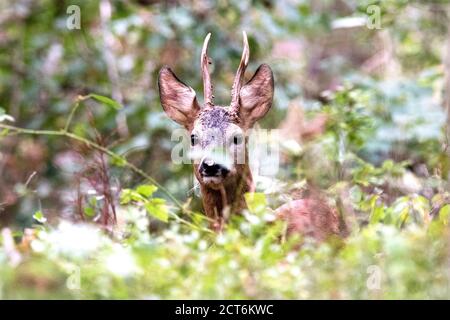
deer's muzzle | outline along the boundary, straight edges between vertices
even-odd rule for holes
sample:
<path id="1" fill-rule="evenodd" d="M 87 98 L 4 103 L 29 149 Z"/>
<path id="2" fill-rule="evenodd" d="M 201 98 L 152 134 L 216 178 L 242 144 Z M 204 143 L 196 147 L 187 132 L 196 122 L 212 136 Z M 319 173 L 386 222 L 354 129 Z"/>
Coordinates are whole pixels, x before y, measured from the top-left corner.
<path id="1" fill-rule="evenodd" d="M 221 178 L 225 178 L 230 171 L 230 170 L 223 165 L 215 162 L 214 160 L 208 158 L 204 158 L 201 162 L 199 166 L 199 172 L 201 176 L 205 178 L 214 177 Z"/>

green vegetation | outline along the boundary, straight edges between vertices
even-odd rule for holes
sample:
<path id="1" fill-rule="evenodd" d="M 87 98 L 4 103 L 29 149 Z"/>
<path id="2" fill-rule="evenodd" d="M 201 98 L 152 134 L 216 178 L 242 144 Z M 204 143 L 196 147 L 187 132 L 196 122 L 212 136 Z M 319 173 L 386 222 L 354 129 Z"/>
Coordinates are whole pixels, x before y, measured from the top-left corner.
<path id="1" fill-rule="evenodd" d="M 449 159 L 447 128 L 449 65 L 445 57 L 450 56 L 449 5 L 446 1 L 209 1 L 196 1 L 190 5 L 176 1 L 17 1 L 0 7 L 0 299 L 44 298 L 97 299 L 109 298 L 166 299 L 240 299 L 450 299 L 450 228 Z M 166 63 L 202 97 L 199 56 L 204 36 L 211 31 L 212 77 L 218 102 L 229 103 L 229 91 L 241 55 L 241 30 L 249 35 L 250 52 L 249 75 L 263 61 L 274 69 L 276 90 L 273 107 L 260 124 L 264 128 L 281 128 L 292 134 L 281 146 L 283 164 L 276 176 L 259 181 L 256 193 L 246 195 L 248 209 L 234 216 L 221 234 L 210 231 L 192 180 L 192 167 L 171 162 L 171 131 L 178 126 L 165 116 L 160 106 L 156 80 L 158 70 Z M 347 237 L 318 243 L 311 239 L 285 238 L 285 224 L 275 218 L 274 210 L 310 184 L 319 188 L 351 229 Z M 78 5 L 81 10 L 81 29 L 67 29 L 68 5 Z M 369 29 L 364 21 L 372 4 L 379 7 L 381 29 Z M 294 126 L 287 126 L 286 114 L 300 114 Z M 321 126 L 318 117 L 326 119 Z"/>

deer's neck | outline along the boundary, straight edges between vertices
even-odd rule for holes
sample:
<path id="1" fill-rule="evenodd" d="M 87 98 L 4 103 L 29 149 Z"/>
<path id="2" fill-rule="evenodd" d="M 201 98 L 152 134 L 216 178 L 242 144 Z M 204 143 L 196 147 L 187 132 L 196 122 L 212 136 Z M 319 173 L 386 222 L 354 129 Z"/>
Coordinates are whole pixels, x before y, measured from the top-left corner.
<path id="1" fill-rule="evenodd" d="M 245 203 L 244 194 L 247 192 L 252 192 L 254 189 L 253 181 L 250 169 L 248 165 L 243 165 L 238 174 L 224 184 L 219 188 L 215 189 L 202 185 L 201 188 L 203 207 L 206 215 L 216 221 L 220 221 L 222 222 L 228 218 L 227 213 L 232 213 L 240 211 L 241 209 L 245 208 Z"/>

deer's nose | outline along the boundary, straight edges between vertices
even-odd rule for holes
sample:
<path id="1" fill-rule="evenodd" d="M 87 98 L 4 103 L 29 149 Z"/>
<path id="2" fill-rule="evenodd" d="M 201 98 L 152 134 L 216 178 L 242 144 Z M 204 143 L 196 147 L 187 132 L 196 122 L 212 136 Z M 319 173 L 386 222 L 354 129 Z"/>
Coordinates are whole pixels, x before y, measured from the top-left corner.
<path id="1" fill-rule="evenodd" d="M 212 160 L 206 158 L 201 162 L 199 170 L 200 174 L 205 177 L 212 177 L 225 176 L 228 174 L 229 170 L 224 166 L 220 164 L 216 163 Z"/>

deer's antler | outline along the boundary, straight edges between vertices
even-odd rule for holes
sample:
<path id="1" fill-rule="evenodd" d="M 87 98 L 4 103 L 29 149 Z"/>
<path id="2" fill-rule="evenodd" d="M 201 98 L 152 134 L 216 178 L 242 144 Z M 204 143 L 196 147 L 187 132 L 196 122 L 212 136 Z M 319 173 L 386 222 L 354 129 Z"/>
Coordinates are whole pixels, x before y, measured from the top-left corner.
<path id="1" fill-rule="evenodd" d="M 243 46 L 244 46 L 242 55 L 241 59 L 233 84 L 231 92 L 231 107 L 238 107 L 239 101 L 239 96 L 240 92 L 243 82 L 245 71 L 249 61 L 249 47 L 248 42 L 247 35 L 245 31 L 243 31 Z"/>
<path id="2" fill-rule="evenodd" d="M 212 85 L 210 75 L 208 70 L 208 66 L 211 62 L 207 54 L 208 45 L 211 34 L 209 32 L 204 41 L 204 42 L 201 55 L 201 67 L 203 80 L 204 94 L 204 102 L 205 106 L 212 106 L 213 104 L 213 99 L 214 97 L 212 93 Z"/>

